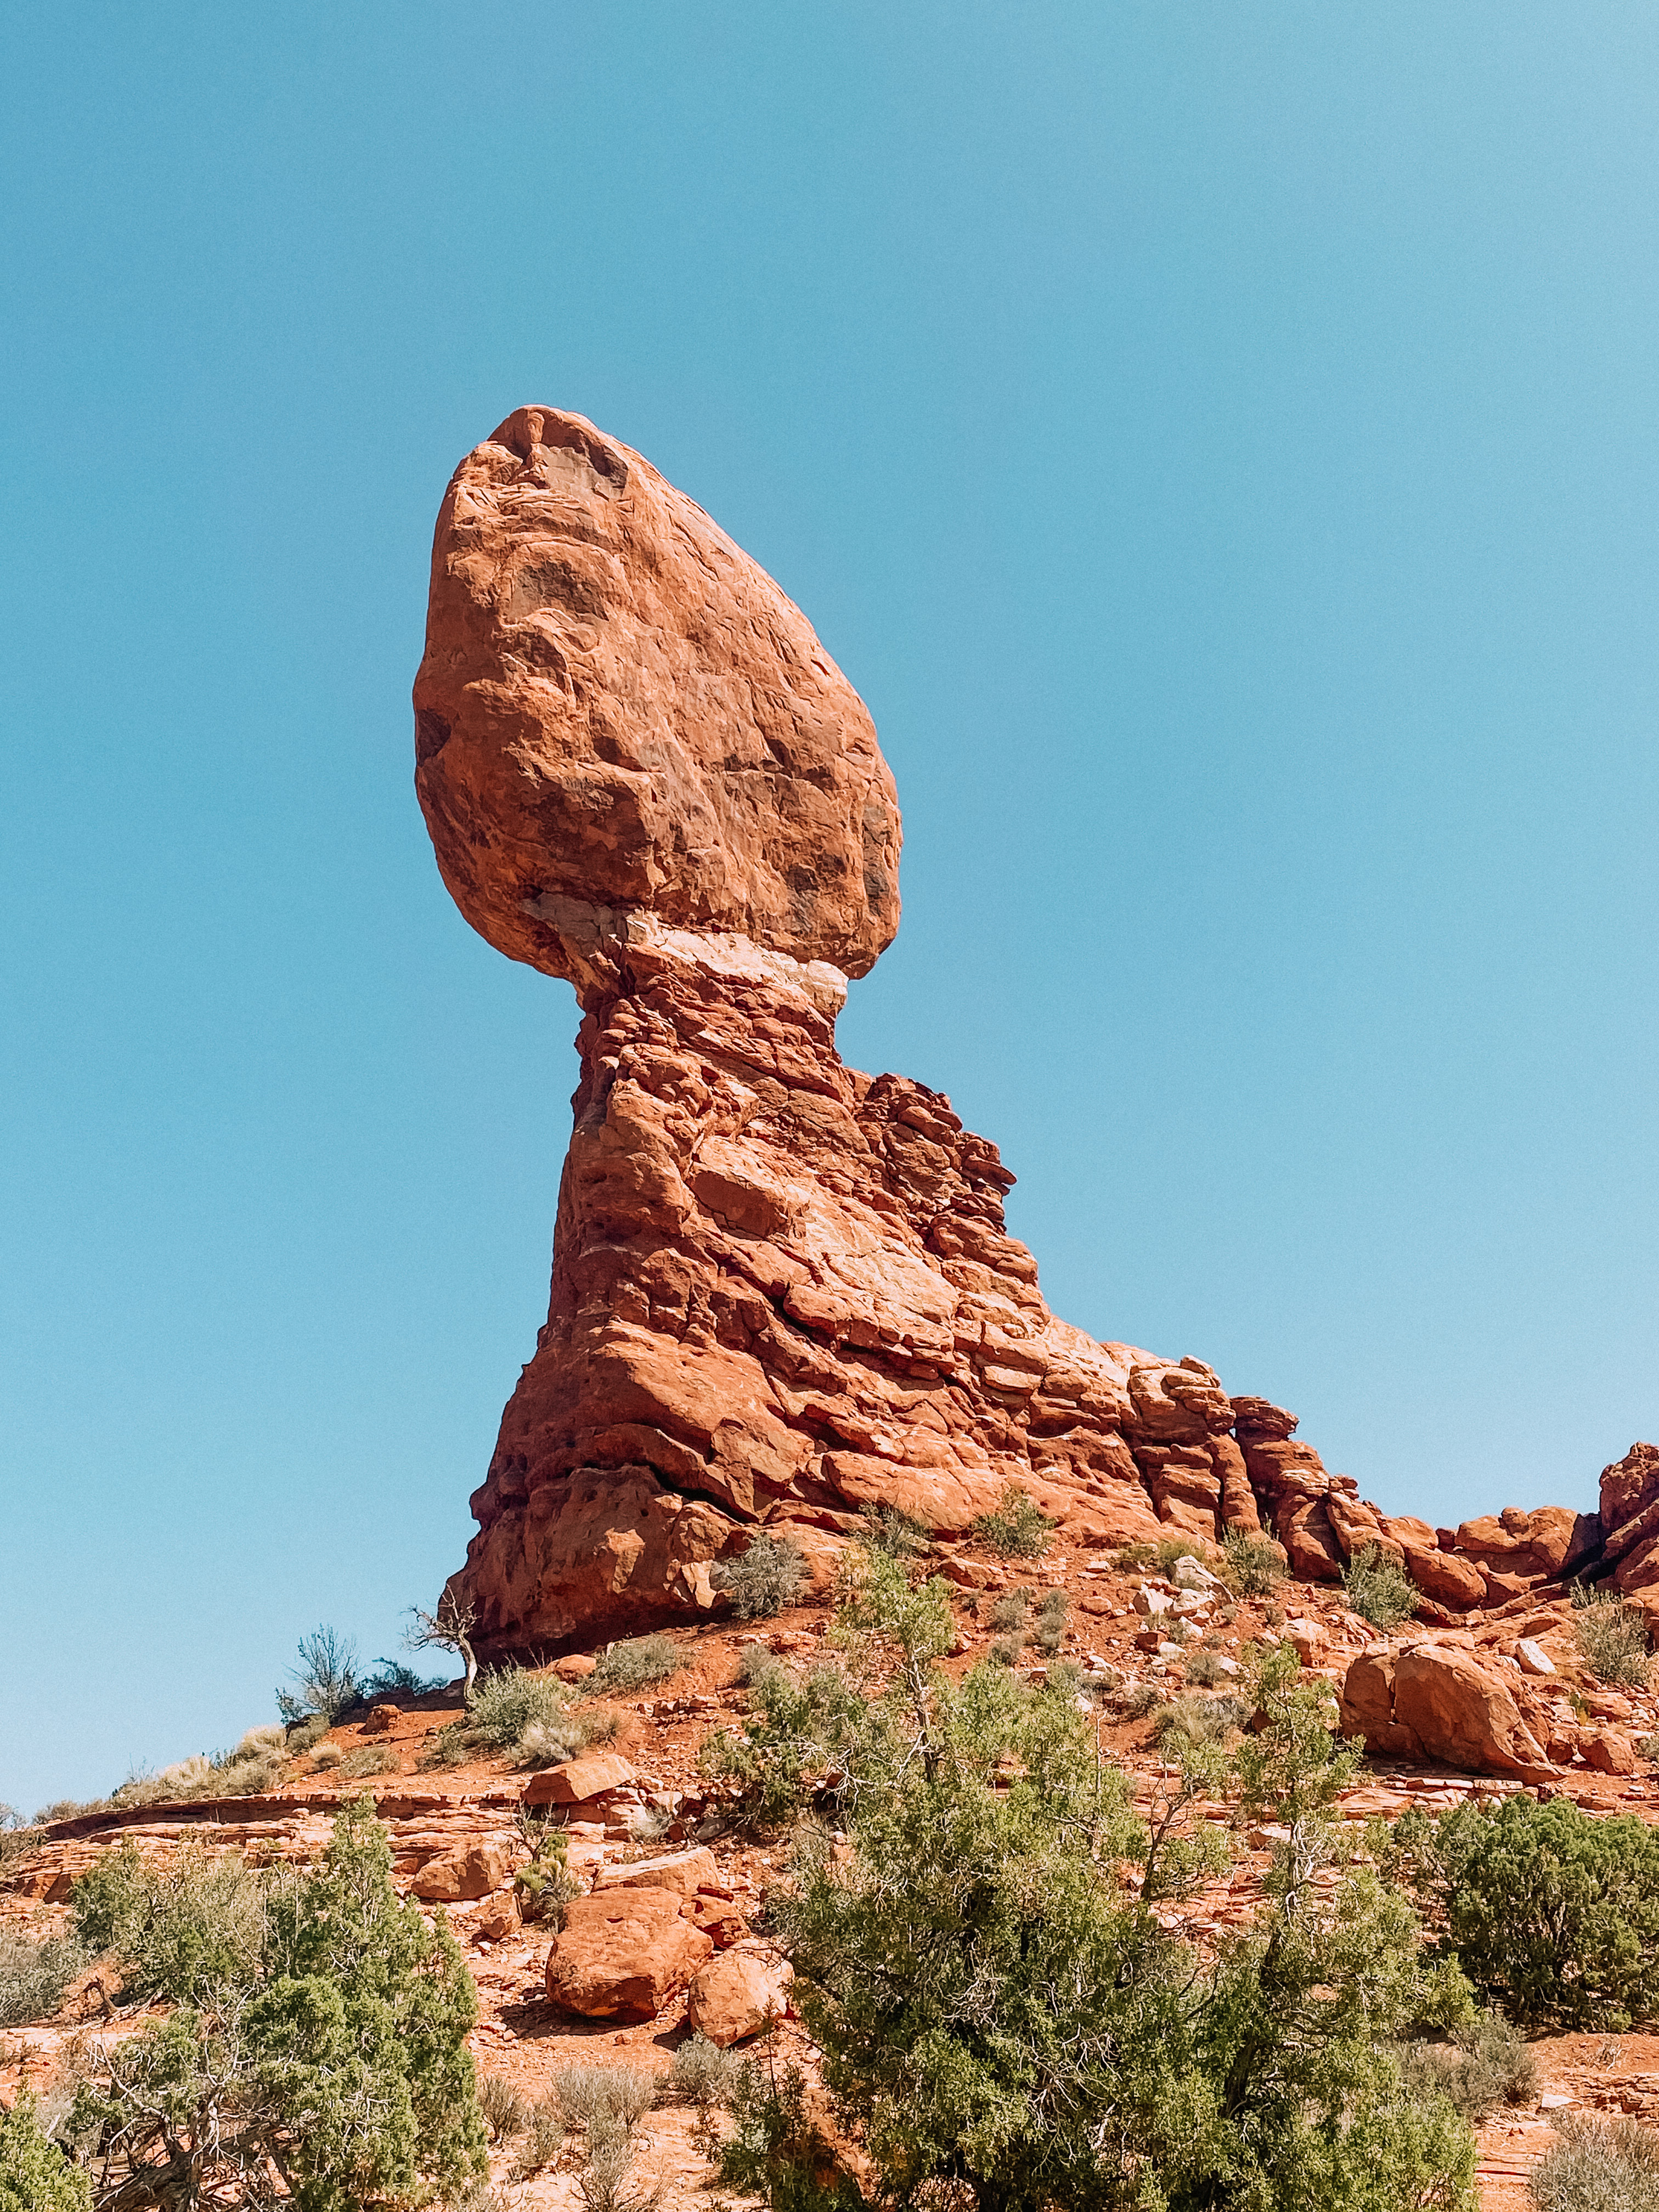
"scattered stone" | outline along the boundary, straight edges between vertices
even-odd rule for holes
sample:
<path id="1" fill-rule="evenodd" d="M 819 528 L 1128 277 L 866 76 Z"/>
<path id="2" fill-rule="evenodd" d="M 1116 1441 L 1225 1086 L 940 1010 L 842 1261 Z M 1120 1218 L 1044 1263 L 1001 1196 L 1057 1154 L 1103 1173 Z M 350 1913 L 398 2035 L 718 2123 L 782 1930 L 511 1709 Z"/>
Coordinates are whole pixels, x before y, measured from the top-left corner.
<path id="1" fill-rule="evenodd" d="M 787 2011 L 788 1971 L 780 1964 L 749 1949 L 726 1950 L 702 1967 L 690 1987 L 687 2024 L 724 2049 L 763 2033 Z"/>
<path id="2" fill-rule="evenodd" d="M 562 2009 L 592 2018 L 653 2019 L 693 1978 L 714 1950 L 711 1938 L 682 1916 L 680 1895 L 668 1890 L 631 1887 L 571 1900 L 547 1961 L 546 1988 L 549 2001 Z"/>

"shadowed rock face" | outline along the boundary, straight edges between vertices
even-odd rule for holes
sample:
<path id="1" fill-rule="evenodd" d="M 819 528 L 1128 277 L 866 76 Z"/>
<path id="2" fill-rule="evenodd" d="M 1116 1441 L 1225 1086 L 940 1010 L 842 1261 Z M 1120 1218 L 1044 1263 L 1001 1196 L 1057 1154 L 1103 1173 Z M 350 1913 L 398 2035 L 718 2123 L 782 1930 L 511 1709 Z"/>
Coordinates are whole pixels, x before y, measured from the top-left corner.
<path id="1" fill-rule="evenodd" d="M 638 455 L 574 415 L 525 407 L 464 459 L 447 492 L 435 531 L 426 652 L 415 685 L 418 793 L 446 883 L 467 920 L 501 951 L 580 984 L 630 915 L 700 932 L 737 933 L 763 947 L 859 975 L 866 972 L 897 929 L 900 822 L 895 788 L 866 710 L 801 614 L 757 564 Z"/>
<path id="2" fill-rule="evenodd" d="M 834 1043 L 848 975 L 866 972 L 896 932 L 900 825 L 893 785 L 864 707 L 778 586 L 646 462 L 577 416 L 523 408 L 463 461 L 446 495 L 434 543 L 427 649 L 415 684 L 418 791 L 445 880 L 468 920 L 499 949 L 576 984 L 582 1072 L 558 1207 L 549 1318 L 506 1411 L 454 1595 L 476 1608 L 484 1652 L 554 1651 L 716 1608 L 722 1568 L 766 1528 L 799 1545 L 820 1577 L 871 1504 L 897 1506 L 949 1547 L 1018 1482 L 1079 1549 L 1273 1527 L 1297 1576 L 1334 1582 L 1370 1546 L 1398 1560 L 1423 1595 L 1420 1619 L 1449 1626 L 1589 1569 L 1659 1607 L 1659 1453 L 1640 1445 L 1604 1476 L 1601 1514 L 1509 1509 L 1453 1532 L 1382 1513 L 1296 1436 L 1296 1416 L 1260 1397 L 1231 1398 L 1205 1364 L 1094 1340 L 1049 1313 L 1030 1250 L 1007 1234 L 1002 1201 L 1013 1177 L 937 1091 L 846 1067 Z M 1391 1676 L 1366 1705 L 1381 1739 L 1412 1735 Z"/>

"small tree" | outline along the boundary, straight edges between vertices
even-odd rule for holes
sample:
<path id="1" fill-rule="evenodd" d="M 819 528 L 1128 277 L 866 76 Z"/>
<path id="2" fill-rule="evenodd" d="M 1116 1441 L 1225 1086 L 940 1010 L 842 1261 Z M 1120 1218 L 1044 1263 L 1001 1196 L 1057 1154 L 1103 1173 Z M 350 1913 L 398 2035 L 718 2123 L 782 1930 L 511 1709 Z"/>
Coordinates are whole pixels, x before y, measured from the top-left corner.
<path id="1" fill-rule="evenodd" d="M 474 1604 L 458 1601 L 451 1589 L 445 1588 L 435 1613 L 430 1613 L 418 1607 L 410 1607 L 411 1624 L 403 1640 L 406 1650 L 443 1649 L 462 1657 L 465 1668 L 463 1692 L 465 1700 L 470 1705 L 478 1669 L 471 1637 L 478 1618 Z"/>
<path id="2" fill-rule="evenodd" d="M 92 2196 L 88 2179 L 41 2129 L 33 2096 L 24 2092 L 9 2112 L 0 2110 L 0 2212 L 92 2212 Z"/>
<path id="3" fill-rule="evenodd" d="M 1197 1735 L 1176 1747 L 1161 1796 L 1143 1823 L 1075 1703 L 1060 1689 L 1024 1690 L 1005 1670 L 981 1664 L 952 1685 L 936 1665 L 951 1637 L 942 1586 L 910 1587 L 901 1559 L 867 1553 L 853 1575 L 836 1631 L 854 1667 L 847 1700 L 819 1699 L 802 1737 L 828 1719 L 830 1740 L 805 1755 L 833 1758 L 836 1813 L 854 1847 L 850 1857 L 803 1826 L 793 1886 L 768 1899 L 848 2157 L 836 2152 L 796 2082 L 753 2083 L 740 2099 L 722 2178 L 788 2210 L 944 2203 L 1004 2212 L 1086 2204 L 1105 2212 L 1368 2212 L 1434 2206 L 1472 2212 L 1473 2136 L 1444 2097 L 1407 2091 L 1397 2045 L 1419 2021 L 1465 2014 L 1468 1991 L 1454 1972 L 1425 1967 L 1413 1911 L 1377 1865 L 1339 1844 L 1334 1804 L 1356 1760 L 1330 1734 L 1321 1686 L 1302 1680 L 1293 1651 L 1261 1657 L 1246 1686 L 1252 1732 L 1231 1744 Z M 1225 1865 L 1225 1834 L 1204 1809 L 1231 1791 L 1243 1816 L 1284 1829 L 1255 1924 L 1204 1959 L 1185 1942 L 1166 1909 Z"/>
<path id="4" fill-rule="evenodd" d="M 1397 1559 L 1374 1542 L 1362 1547 L 1342 1571 L 1345 1595 L 1351 1609 L 1374 1626 L 1388 1633 L 1417 1613 L 1421 1598 Z"/>
<path id="5" fill-rule="evenodd" d="M 1422 1856 L 1422 1885 L 1463 1971 L 1480 1992 L 1522 2024 L 1559 2031 L 1620 2031 L 1659 2020 L 1659 1833 L 1635 1815 L 1596 1818 L 1564 1798 L 1543 1805 L 1519 1794 L 1498 1806 L 1467 1807 L 1438 1820 Z"/>
<path id="6" fill-rule="evenodd" d="M 299 1641 L 297 1667 L 291 1672 L 299 1694 L 278 1688 L 276 1699 L 282 1719 L 290 1727 L 317 1713 L 331 1726 L 343 1712 L 361 1701 L 360 1661 L 356 1641 L 328 1626 L 321 1626 Z"/>
<path id="7" fill-rule="evenodd" d="M 441 1915 L 433 1926 L 392 1887 L 390 1844 L 367 1799 L 342 1808 L 330 1846 L 313 1872 L 273 1876 L 263 1884 L 258 1943 L 242 1923 L 206 1958 L 199 1946 L 163 1943 L 146 1954 L 142 1934 L 157 1923 L 156 1877 L 135 1858 L 116 1863 L 95 1890 L 78 1884 L 72 1901 L 80 1926 L 102 1919 L 114 1931 L 117 1956 L 150 1963 L 147 1984 L 176 2008 L 131 2037 L 99 2046 L 68 2124 L 71 2137 L 88 2145 L 99 2204 L 179 2212 L 220 2203 L 331 2212 L 459 2191 L 484 2172 L 483 2130 L 466 2037 L 476 2018 L 476 1992 L 453 1933 Z M 198 1904 L 180 1912 L 176 1894 L 158 1917 L 192 1926 L 207 1917 L 205 1865 L 191 1875 Z"/>

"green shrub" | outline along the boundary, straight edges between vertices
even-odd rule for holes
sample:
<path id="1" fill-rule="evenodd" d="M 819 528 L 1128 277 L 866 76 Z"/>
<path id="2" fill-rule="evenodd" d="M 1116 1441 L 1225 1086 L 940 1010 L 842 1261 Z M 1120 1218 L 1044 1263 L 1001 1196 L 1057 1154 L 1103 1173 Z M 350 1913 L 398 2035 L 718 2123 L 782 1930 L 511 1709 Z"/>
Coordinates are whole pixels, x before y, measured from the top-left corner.
<path id="1" fill-rule="evenodd" d="M 556 1930 L 563 1926 L 567 1905 L 580 1891 L 580 1884 L 568 1864 L 568 1841 L 561 1830 L 547 1819 L 537 1820 L 532 1814 L 520 1814 L 520 1833 L 530 1849 L 530 1857 L 518 1868 L 514 1876 L 514 1887 L 522 1919 L 527 1923 L 542 1923 Z"/>
<path id="2" fill-rule="evenodd" d="M 593 1674 L 587 1677 L 583 1687 L 588 1694 L 632 1694 L 670 1678 L 687 1663 L 681 1648 L 671 1636 L 659 1633 L 614 1644 L 600 1659 Z"/>
<path id="3" fill-rule="evenodd" d="M 362 1744 L 347 1753 L 339 1763 L 337 1771 L 343 1777 L 354 1778 L 368 1778 L 398 1771 L 401 1764 L 397 1753 L 387 1744 Z"/>
<path id="4" fill-rule="evenodd" d="M 1154 1542 L 1143 1540 L 1122 1548 L 1115 1556 L 1115 1564 L 1123 1571 L 1154 1572 L 1167 1579 L 1178 1579 L 1176 1571 L 1183 1559 L 1192 1559 L 1207 1569 L 1211 1549 L 1202 1540 L 1188 1533 L 1164 1537 Z"/>
<path id="5" fill-rule="evenodd" d="M 1024 1646 L 1024 1638 L 1017 1634 L 994 1639 L 987 1648 L 987 1658 L 994 1665 L 1011 1669 L 1017 1664 Z"/>
<path id="6" fill-rule="evenodd" d="M 556 2096 L 549 2095 L 529 2103 L 519 2148 L 508 2177 L 515 2184 L 533 2177 L 559 2156 L 566 2139 L 567 2125 Z"/>
<path id="7" fill-rule="evenodd" d="M 123 1993 L 128 1998 L 166 1997 L 180 2005 L 202 2005 L 248 1979 L 265 1941 L 266 1888 L 236 1853 L 210 1854 L 188 1844 L 166 1866 L 149 1867 L 131 1839 L 105 1851 L 70 1889 L 70 1921 L 77 1942 L 91 1955 L 115 1954 L 121 1965 Z"/>
<path id="8" fill-rule="evenodd" d="M 112 1794 L 110 1805 L 120 1808 L 256 1794 L 275 1788 L 281 1780 L 294 1751 L 287 1730 L 278 1724 L 249 1730 L 234 1748 L 210 1757 L 201 1753 L 155 1771 L 131 1773 Z M 320 1735 L 328 1726 L 322 1715 L 313 1715 L 305 1726 Z"/>
<path id="9" fill-rule="evenodd" d="M 554 1741 L 564 1741 L 567 1748 L 555 1756 L 568 1756 L 580 1739 L 571 1717 L 571 1695 L 556 1674 L 532 1674 L 520 1666 L 503 1666 L 481 1674 L 467 1715 L 467 1733 L 473 1742 L 494 1752 L 516 1752 L 533 1728 L 550 1729 Z"/>
<path id="10" fill-rule="evenodd" d="M 1229 1530 L 1223 1540 L 1223 1572 L 1242 1596 L 1258 1598 L 1271 1597 L 1286 1575 L 1286 1565 L 1278 1546 L 1263 1534 Z"/>
<path id="11" fill-rule="evenodd" d="M 321 1626 L 299 1641 L 297 1666 L 292 1673 L 296 1692 L 276 1691 L 277 1706 L 283 1722 L 295 1723 L 313 1713 L 321 1714 L 331 1726 L 345 1712 L 362 1701 L 358 1654 L 354 1640 L 330 1626 Z"/>
<path id="12" fill-rule="evenodd" d="M 699 1761 L 705 1773 L 739 1785 L 730 1817 L 736 1826 L 750 1832 L 769 1833 L 788 1826 L 815 1794 L 836 1788 L 826 1778 L 836 1771 L 837 1750 L 848 1741 L 854 1710 L 860 1703 L 858 1688 L 841 1666 L 825 1662 L 804 1677 L 777 1663 L 758 1674 L 752 1684 L 744 1728 L 739 1735 L 722 1728 L 711 1731 L 702 1744 Z"/>
<path id="13" fill-rule="evenodd" d="M 1401 2057 L 1401 2070 L 1408 2093 L 1421 2098 L 1436 2094 L 1445 2097 L 1471 2124 L 1478 2124 L 1499 2105 L 1528 2103 L 1536 2092 L 1538 2075 L 1535 2057 L 1514 2026 L 1502 2014 L 1486 2011 L 1455 2038 L 1443 2042 L 1419 2042 L 1407 2046 Z"/>
<path id="14" fill-rule="evenodd" d="M 110 1851 L 71 1895 L 81 1929 L 117 1952 L 127 1993 L 143 1987 L 176 2007 L 132 2036 L 101 2047 L 93 2075 L 81 2087 L 66 2131 L 88 2151 L 97 2200 L 171 2207 L 210 2200 L 179 2191 L 177 2176 L 204 2178 L 217 2203 L 272 2203 L 273 2161 L 300 2212 L 354 2212 L 365 2204 L 456 2196 L 486 2172 L 483 2126 L 466 2037 L 476 2019 L 476 1992 L 453 1935 L 441 1914 L 433 1924 L 394 1891 L 389 1841 L 366 1799 L 341 1808 L 329 1847 L 314 1869 L 255 1877 L 185 1853 L 177 1869 L 155 1873 L 122 1851 Z"/>
<path id="15" fill-rule="evenodd" d="M 106 1798 L 93 1801 L 77 1801 L 68 1799 L 55 1801 L 40 1809 L 35 1816 L 33 1826 L 47 1826 L 110 1809 L 111 1801 Z"/>
<path id="16" fill-rule="evenodd" d="M 1249 1708 L 1243 1700 L 1230 1697 L 1210 1697 L 1187 1691 L 1163 1705 L 1153 1729 L 1153 1737 L 1166 1759 L 1187 1747 L 1220 1743 L 1249 1717 Z"/>
<path id="17" fill-rule="evenodd" d="M 1068 1601 L 1065 1590 L 1055 1588 L 1046 1593 L 1037 1610 L 1035 1639 L 1039 1648 L 1049 1657 L 1060 1650 L 1065 1638 L 1068 1613 Z"/>
<path id="18" fill-rule="evenodd" d="M 1563 1798 L 1542 1805 L 1517 1795 L 1497 1806 L 1466 1807 L 1439 1820 L 1425 1855 L 1422 1879 L 1426 1893 L 1443 1916 L 1445 1942 L 1479 1993 L 1523 2025 L 1570 2031 L 1616 2032 L 1659 2018 L 1659 1832 L 1632 1815 L 1598 1819 Z"/>
<path id="19" fill-rule="evenodd" d="M 989 1613 L 989 1626 L 1000 1632 L 1024 1631 L 1030 1609 L 1029 1594 L 1023 1589 L 1000 1595 L 992 1604 Z"/>
<path id="20" fill-rule="evenodd" d="M 1219 1655 L 1208 1650 L 1201 1650 L 1183 1662 L 1184 1680 L 1190 1687 L 1212 1688 L 1230 1679 L 1228 1670 L 1223 1667 Z"/>
<path id="21" fill-rule="evenodd" d="M 493 2142 L 502 2144 L 524 2133 L 529 2124 L 532 2106 L 503 2075 L 485 2075 L 479 2085 L 478 2094 L 480 2110 Z"/>
<path id="22" fill-rule="evenodd" d="M 577 2062 L 556 2069 L 551 2084 L 568 2126 L 580 2129 L 590 2136 L 606 2134 L 616 2129 L 629 2134 L 655 2102 L 658 2079 L 650 2069 L 635 2066 L 611 2067 Z"/>
<path id="23" fill-rule="evenodd" d="M 781 1661 L 763 1643 L 744 1645 L 738 1656 L 738 1681 L 742 1687 L 754 1688 L 781 1668 Z"/>
<path id="24" fill-rule="evenodd" d="M 1648 1687 L 1650 1674 L 1650 1638 L 1644 1613 L 1618 1594 L 1576 1584 L 1573 1592 L 1575 1638 L 1582 1657 L 1595 1676 L 1606 1686 L 1641 1690 Z"/>
<path id="25" fill-rule="evenodd" d="M 873 1549 L 884 1550 L 900 1557 L 924 1555 L 933 1549 L 931 1534 L 924 1524 L 889 1503 L 867 1501 L 860 1510 L 866 1525 L 860 1540 Z"/>
<path id="26" fill-rule="evenodd" d="M 1072 1701 L 981 1664 L 953 1683 L 936 1666 L 949 1609 L 872 1561 L 841 1631 L 866 1668 L 841 1756 L 855 1782 L 839 1800 L 850 1855 L 803 1830 L 791 1881 L 768 1898 L 805 2033 L 818 2050 L 833 2121 L 858 2147 L 855 2169 L 815 2122 L 799 2078 L 744 2073 L 720 2178 L 787 2212 L 931 2204 L 1038 2212 L 1058 2206 L 1221 2212 L 1375 2212 L 1431 2205 L 1473 2212 L 1474 2139 L 1445 2098 L 1407 2094 L 1396 2046 L 1420 2020 L 1444 2018 L 1468 1997 L 1455 1975 L 1429 1967 L 1409 1903 L 1337 1833 L 1336 1803 L 1358 1764 L 1326 1720 L 1324 1684 L 1303 1681 L 1292 1653 L 1264 1656 L 1249 1683 L 1255 1735 L 1190 1747 L 1150 1832 Z M 1231 1792 L 1243 1819 L 1282 1823 L 1295 1840 L 1273 1856 L 1255 1924 L 1208 1955 L 1191 1948 L 1162 1908 L 1225 1869 L 1228 1844 L 1207 1803 Z"/>
<path id="27" fill-rule="evenodd" d="M 376 1661 L 375 1670 L 361 1683 L 361 1692 L 365 1701 L 373 1702 L 397 1696 L 421 1697 L 448 1688 L 449 1676 L 424 1677 L 403 1662 L 394 1662 L 383 1657 Z"/>
<path id="28" fill-rule="evenodd" d="M 471 1749 L 467 1725 L 464 1720 L 449 1723 L 428 1737 L 416 1764 L 421 1771 L 441 1770 L 464 1764 L 469 1756 Z"/>
<path id="29" fill-rule="evenodd" d="M 1348 1607 L 1380 1631 L 1389 1632 L 1416 1614 L 1421 1598 L 1399 1562 L 1376 1543 L 1370 1543 L 1354 1554 L 1343 1571 L 1343 1583 Z"/>
<path id="30" fill-rule="evenodd" d="M 9 2112 L 0 2110 L 0 2212 L 92 2212 L 93 2201 L 89 2180 L 42 2131 L 33 2097 L 25 2091 Z"/>
<path id="31" fill-rule="evenodd" d="M 1021 1486 L 1011 1481 L 1004 1489 L 995 1510 L 974 1520 L 972 1532 L 1000 1555 L 1011 1558 L 1036 1559 L 1047 1550 L 1054 1525 Z"/>
<path id="32" fill-rule="evenodd" d="M 1564 2113 L 1556 2122 L 1556 2139 L 1534 2167 L 1528 2185 L 1536 2212 L 1650 2212 L 1659 2203 L 1659 2136 L 1632 2122 Z"/>
<path id="33" fill-rule="evenodd" d="M 81 1946 L 69 1936 L 49 1936 L 36 1942 L 19 1933 L 0 1929 L 0 2027 L 12 2027 L 44 2021 L 58 2011 L 69 1986 L 87 1960 Z"/>
<path id="34" fill-rule="evenodd" d="M 742 1620 L 773 1618 L 796 1599 L 805 1570 L 805 1557 L 798 1547 L 763 1533 L 756 1536 L 741 1557 L 720 1565 L 711 1579 L 730 1599 L 734 1617 Z"/>

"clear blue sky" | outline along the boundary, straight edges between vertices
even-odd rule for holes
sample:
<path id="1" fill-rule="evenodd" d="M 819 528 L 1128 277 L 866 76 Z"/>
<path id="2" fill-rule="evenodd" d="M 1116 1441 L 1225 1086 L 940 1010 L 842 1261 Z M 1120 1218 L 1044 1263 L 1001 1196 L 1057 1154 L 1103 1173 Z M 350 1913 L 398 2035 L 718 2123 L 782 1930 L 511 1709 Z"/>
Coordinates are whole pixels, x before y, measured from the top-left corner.
<path id="1" fill-rule="evenodd" d="M 264 1717 L 300 1632 L 329 1620 L 380 1654 L 460 1558 L 501 1407 L 542 1320 L 577 1019 L 569 988 L 511 966 L 469 933 L 441 890 L 410 787 L 410 708 L 434 508 L 459 456 L 520 402 L 582 410 L 687 488 L 796 596 L 872 708 L 905 806 L 904 927 L 842 1019 L 846 1056 L 941 1086 L 1021 1176 L 1010 1208 L 1057 1310 L 1097 1333 L 1212 1361 L 1231 1389 L 1271 1394 L 1372 1498 L 1443 1521 L 1506 1503 L 1591 1502 L 1600 1466 L 1659 1425 L 1654 1271 L 1659 518 L 1659 19 L 1649 5 L 1412 4 L 698 5 L 14 5 L 0 15 L 0 467 L 3 468 L 0 1437 L 0 1796 L 28 1807 L 230 1739 Z"/>

